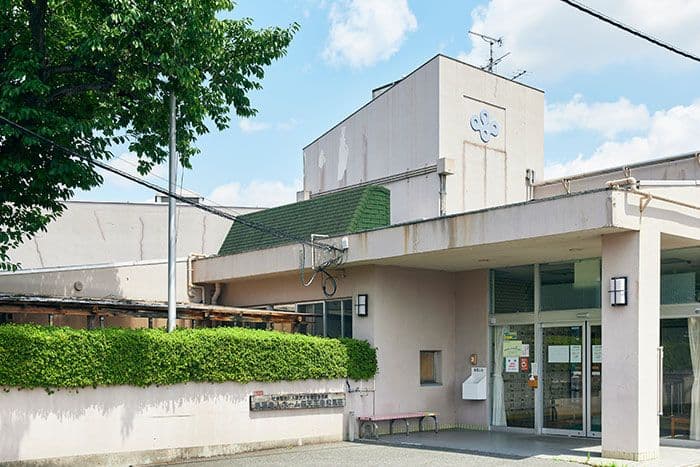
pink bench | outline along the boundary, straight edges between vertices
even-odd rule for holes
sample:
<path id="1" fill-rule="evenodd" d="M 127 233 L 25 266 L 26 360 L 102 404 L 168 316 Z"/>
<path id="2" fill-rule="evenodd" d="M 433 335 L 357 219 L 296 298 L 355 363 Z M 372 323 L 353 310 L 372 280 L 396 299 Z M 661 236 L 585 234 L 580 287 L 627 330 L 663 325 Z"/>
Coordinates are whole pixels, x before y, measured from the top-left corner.
<path id="1" fill-rule="evenodd" d="M 419 423 L 419 431 L 423 431 L 422 425 L 425 418 L 432 418 L 434 422 L 434 430 L 436 434 L 438 431 L 438 413 L 430 412 L 411 412 L 409 413 L 401 413 L 381 415 L 364 416 L 358 417 L 360 438 L 362 438 L 364 425 L 369 423 L 372 428 L 371 433 L 373 438 L 378 438 L 378 427 L 377 422 L 386 421 L 390 421 L 390 434 L 393 434 L 393 425 L 396 420 L 404 420 L 406 431 L 406 435 L 409 436 L 409 420 L 414 419 L 418 419 Z"/>

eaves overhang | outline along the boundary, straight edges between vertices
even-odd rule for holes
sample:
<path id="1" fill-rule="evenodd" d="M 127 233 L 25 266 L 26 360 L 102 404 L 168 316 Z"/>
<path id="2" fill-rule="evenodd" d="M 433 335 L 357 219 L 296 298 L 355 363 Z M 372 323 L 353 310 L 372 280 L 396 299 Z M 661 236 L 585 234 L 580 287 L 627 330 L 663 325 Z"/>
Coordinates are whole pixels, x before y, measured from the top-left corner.
<path id="1" fill-rule="evenodd" d="M 599 189 L 593 191 L 496 207 L 430 219 L 409 222 L 347 235 L 349 247 L 344 264 L 348 266 L 381 263 L 392 258 L 396 259 L 429 253 L 457 251 L 518 241 L 566 236 L 582 232 L 611 232 L 630 228 L 630 225 L 620 227 L 614 224 L 614 219 L 626 219 L 624 203 L 614 201 L 622 194 L 608 189 Z M 285 245 L 278 247 L 226 256 L 204 258 L 194 262 L 193 279 L 195 283 L 211 283 L 291 272 L 300 269 L 300 245 Z M 310 267 L 308 255 L 306 267 Z"/>

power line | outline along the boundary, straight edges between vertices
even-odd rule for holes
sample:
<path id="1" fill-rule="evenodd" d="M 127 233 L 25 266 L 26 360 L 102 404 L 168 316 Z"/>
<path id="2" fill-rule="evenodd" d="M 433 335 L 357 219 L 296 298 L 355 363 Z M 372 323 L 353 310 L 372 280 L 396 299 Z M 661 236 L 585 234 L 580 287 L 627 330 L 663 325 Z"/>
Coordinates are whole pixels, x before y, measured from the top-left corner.
<path id="1" fill-rule="evenodd" d="M 33 131 L 5 117 L 0 115 L 0 121 L 36 139 L 52 146 L 72 156 L 141 185 L 161 194 L 169 196 L 182 203 L 188 204 L 202 210 L 226 219 L 233 221 L 283 240 L 292 240 L 296 243 L 329 250 L 341 252 L 344 251 L 329 244 L 322 244 L 301 238 L 273 228 L 227 212 L 221 211 L 211 206 L 201 204 L 184 196 L 179 195 L 157 185 L 114 167 L 104 162 L 81 154 Z"/>
<path id="2" fill-rule="evenodd" d="M 699 57 L 653 37 L 605 15 L 575 0 L 559 0 L 572 7 L 631 34 L 672 52 L 700 63 L 700 57 Z"/>
<path id="3" fill-rule="evenodd" d="M 178 187 L 182 196 L 184 189 L 190 196 L 194 196 L 210 203 L 214 206 L 227 209 L 229 211 L 239 215 L 245 214 L 240 211 L 229 206 L 224 205 L 204 196 L 199 193 L 184 186 L 183 180 L 184 170 L 184 166 L 180 165 L 183 170 L 180 183 Z M 137 169 L 138 169 L 139 165 L 121 156 L 115 156 L 113 157 Z M 168 183 L 167 179 L 155 173 L 149 173 L 148 176 L 156 178 Z"/>

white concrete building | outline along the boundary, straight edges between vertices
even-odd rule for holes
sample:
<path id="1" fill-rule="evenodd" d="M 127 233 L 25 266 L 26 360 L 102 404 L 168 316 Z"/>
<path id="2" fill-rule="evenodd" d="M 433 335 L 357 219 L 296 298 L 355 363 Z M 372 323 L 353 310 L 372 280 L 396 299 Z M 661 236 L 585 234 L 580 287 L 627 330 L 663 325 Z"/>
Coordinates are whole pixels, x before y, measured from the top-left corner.
<path id="1" fill-rule="evenodd" d="M 10 252 L 11 261 L 20 263 L 22 270 L 88 265 L 99 265 L 140 261 L 156 261 L 167 259 L 167 224 L 168 208 L 167 203 L 146 203 L 67 201 L 65 212 L 57 219 L 49 224 L 46 231 L 37 233 L 33 238 Z M 177 220 L 177 257 L 187 257 L 189 253 L 216 254 L 231 225 L 231 221 L 198 209 L 190 205 L 178 203 Z M 243 214 L 257 211 L 261 208 L 235 207 L 222 208 L 233 214 Z"/>
<path id="2" fill-rule="evenodd" d="M 440 412 L 444 426 L 602 437 L 603 456 L 637 460 L 657 458 L 661 440 L 700 441 L 700 156 L 693 154 L 644 163 L 557 180 L 539 182 L 543 167 L 543 92 L 438 55 L 396 83 L 374 91 L 372 100 L 304 148 L 304 202 L 249 215 L 250 219 L 290 234 L 287 241 L 234 225 L 217 256 L 194 261 L 194 283 L 221 287 L 220 303 L 239 307 L 294 305 L 298 310 L 316 313 L 318 325 L 308 331 L 329 336 L 349 335 L 367 340 L 378 348 L 379 365 L 372 410 L 376 414 L 425 410 Z M 324 252 L 314 265 L 307 246 L 304 278 L 300 281 L 300 236 L 329 235 L 322 242 L 347 251 Z M 308 288 L 301 284 L 327 256 L 343 256 L 340 267 L 326 269 L 336 281 L 326 280 L 327 298 L 321 288 L 322 272 Z M 463 394 L 463 384 L 476 368 L 486 368 L 485 394 Z"/>
<path id="3" fill-rule="evenodd" d="M 144 203 L 68 201 L 64 214 L 48 225 L 47 229 L 10 252 L 11 260 L 20 264 L 22 269 L 14 272 L 0 272 L 0 294 L 10 294 L 79 299 L 83 298 L 160 302 L 167 301 L 167 203 Z M 178 303 L 202 302 L 203 288 L 191 287 L 190 260 L 195 256 L 216 254 L 231 225 L 231 221 L 186 204 L 177 204 L 177 236 L 176 291 Z M 0 324 L 5 321 L 51 323 L 57 325 L 86 326 L 83 318 L 63 316 L 16 314 L 12 316 L 0 312 Z M 135 326 L 135 320 L 128 318 L 109 318 L 101 324 L 109 326 Z M 255 212 L 261 208 L 237 207 L 224 207 L 224 211 L 234 214 Z M 150 323 L 159 327 L 166 321 L 157 319 Z M 145 319 L 139 322 L 139 326 L 147 325 Z"/>

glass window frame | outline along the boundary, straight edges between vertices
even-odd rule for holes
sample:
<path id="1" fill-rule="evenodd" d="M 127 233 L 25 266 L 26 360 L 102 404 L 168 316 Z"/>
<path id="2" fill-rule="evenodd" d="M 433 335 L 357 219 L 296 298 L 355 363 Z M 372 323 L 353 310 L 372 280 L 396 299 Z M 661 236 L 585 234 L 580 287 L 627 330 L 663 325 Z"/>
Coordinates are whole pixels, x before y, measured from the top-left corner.
<path id="1" fill-rule="evenodd" d="M 492 316 L 514 316 L 531 315 L 537 312 L 538 303 L 537 300 L 538 290 L 537 292 L 538 284 L 537 279 L 538 273 L 537 268 L 537 264 L 521 264 L 523 265 L 518 265 L 500 268 L 493 268 L 489 270 L 489 314 Z M 522 311 L 496 311 L 496 288 L 495 284 L 496 280 L 496 272 L 515 268 L 530 268 L 532 277 L 532 302 Z"/>
<path id="2" fill-rule="evenodd" d="M 328 337 L 328 327 L 327 323 L 328 315 L 328 303 L 333 302 L 340 302 L 340 328 L 341 334 L 338 338 L 352 337 L 353 333 L 352 327 L 354 322 L 353 315 L 354 301 L 352 297 L 341 297 L 328 300 L 315 300 L 295 303 L 295 309 L 298 313 L 301 306 L 322 304 L 321 320 L 322 324 L 322 334 L 314 334 L 320 337 Z M 345 324 L 346 311 L 350 318 L 350 328 L 348 332 L 346 332 L 346 322 Z M 350 301 L 350 309 L 346 310 L 346 302 Z"/>
<path id="3" fill-rule="evenodd" d="M 544 263 L 537 263 L 535 268 L 536 280 L 536 296 L 535 313 L 542 313 L 569 312 L 575 312 L 582 313 L 586 312 L 593 313 L 599 312 L 602 308 L 602 265 L 602 257 L 592 257 L 588 258 L 583 258 L 560 261 L 555 261 Z M 549 265 L 561 265 L 569 263 L 574 264 L 578 262 L 590 261 L 598 259 L 598 272 L 599 281 L 597 297 L 598 303 L 598 307 L 589 307 L 573 308 L 569 307 L 563 308 L 552 308 L 544 309 L 542 303 L 543 290 L 542 279 L 542 267 Z"/>
<path id="4" fill-rule="evenodd" d="M 683 270 L 664 273 L 664 269 L 674 269 L 674 263 L 680 268 L 683 269 L 685 265 L 684 260 L 689 264 L 698 260 L 692 253 L 697 252 L 697 256 L 700 256 L 700 247 L 686 247 L 663 250 L 661 251 L 660 278 L 661 278 L 660 303 L 662 307 L 682 308 L 684 306 L 700 306 L 700 265 L 696 264 L 694 268 L 692 265 L 688 271 Z M 664 278 L 682 274 L 689 272 L 695 273 L 695 287 L 693 292 L 694 298 L 690 302 L 686 301 L 678 301 L 670 299 L 670 297 L 664 293 Z M 678 262 L 669 262 L 673 260 L 673 256 L 679 253 L 685 253 L 688 251 L 692 252 L 690 258 L 681 256 Z"/>

